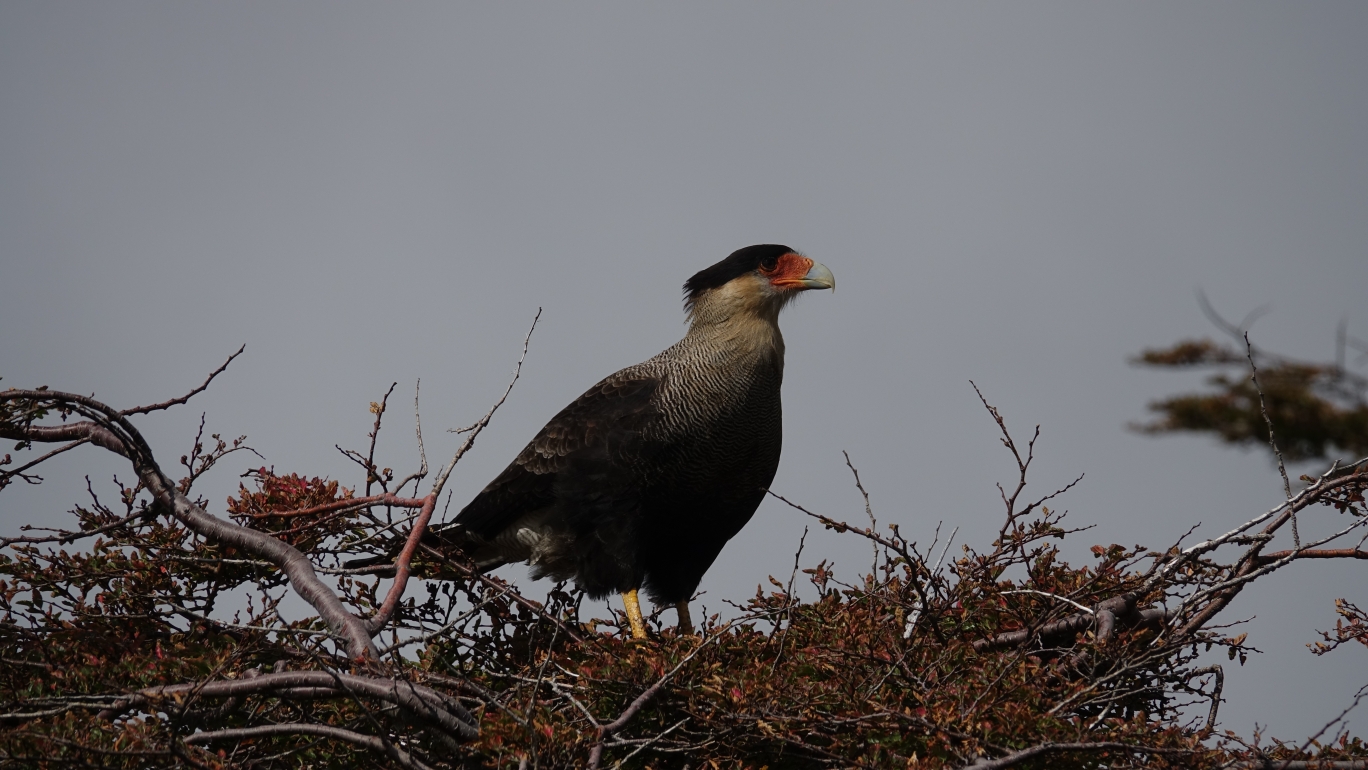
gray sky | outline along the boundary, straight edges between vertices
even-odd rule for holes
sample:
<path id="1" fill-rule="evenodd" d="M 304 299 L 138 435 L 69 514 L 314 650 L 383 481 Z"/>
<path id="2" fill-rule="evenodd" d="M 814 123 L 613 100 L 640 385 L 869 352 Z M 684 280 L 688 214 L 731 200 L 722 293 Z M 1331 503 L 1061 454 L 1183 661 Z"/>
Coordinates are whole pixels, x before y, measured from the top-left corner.
<path id="1" fill-rule="evenodd" d="M 1360 3 L 930 4 L 223 4 L 7 3 L 0 8 L 0 368 L 4 386 L 52 385 L 129 406 L 181 394 L 245 341 L 247 354 L 189 408 L 139 421 L 168 465 L 189 448 L 201 410 L 211 431 L 246 435 L 277 469 L 356 480 L 333 446 L 360 447 L 371 419 L 366 406 L 398 380 L 383 459 L 404 473 L 416 463 L 409 404 L 420 377 L 430 454 L 448 454 L 457 440 L 439 430 L 473 423 L 504 387 L 535 309 L 546 308 L 521 383 L 454 479 L 456 508 L 488 481 L 553 413 L 603 375 L 652 355 L 683 334 L 679 287 L 690 274 L 751 242 L 786 242 L 830 266 L 840 292 L 809 295 L 787 312 L 786 448 L 775 489 L 815 509 L 858 521 L 864 514 L 839 452 L 849 450 L 882 518 L 927 541 L 939 520 L 983 548 L 1001 520 L 994 484 L 1014 472 L 968 382 L 974 379 L 1022 437 L 1043 424 L 1033 489 L 1043 494 L 1086 471 L 1086 480 L 1063 501 L 1075 524 L 1097 524 L 1067 551 L 1078 562 L 1092 543 L 1168 545 L 1194 520 L 1217 532 L 1277 503 L 1282 485 L 1263 455 L 1220 448 L 1205 438 L 1147 439 L 1124 430 L 1148 402 L 1200 380 L 1133 369 L 1125 359 L 1141 348 L 1212 333 L 1193 298 L 1199 286 L 1231 317 L 1271 302 L 1254 340 L 1289 355 L 1329 359 L 1337 321 L 1368 337 L 1368 88 L 1368 5 Z M 1229 675 L 1222 724 L 1247 735 L 1256 721 L 1292 740 L 1320 728 L 1368 678 L 1368 649 L 1315 658 L 1303 646 L 1334 623 L 1334 597 L 1366 602 L 1361 565 L 1297 565 L 1249 590 L 1228 612 L 1266 653 Z M 708 608 L 750 595 L 767 574 L 787 575 L 805 520 L 768 501 L 704 579 Z M 0 528 L 61 521 L 89 474 L 98 483 L 127 468 L 93 450 L 71 453 L 48 469 L 53 483 L 0 496 Z M 863 544 L 822 532 L 809 537 L 806 561 L 833 557 L 851 576 L 869 557 Z M 220 509 L 245 461 L 220 470 L 203 488 Z"/>

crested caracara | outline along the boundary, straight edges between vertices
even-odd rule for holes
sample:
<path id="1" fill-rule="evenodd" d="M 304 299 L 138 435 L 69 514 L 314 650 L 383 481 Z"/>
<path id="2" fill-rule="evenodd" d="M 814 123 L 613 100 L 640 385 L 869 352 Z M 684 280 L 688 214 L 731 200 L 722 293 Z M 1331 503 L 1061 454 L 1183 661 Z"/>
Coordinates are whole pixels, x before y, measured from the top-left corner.
<path id="1" fill-rule="evenodd" d="M 779 464 L 782 437 L 780 391 L 785 350 L 777 319 L 782 308 L 804 290 L 834 288 L 834 277 L 826 267 L 781 244 L 745 247 L 691 277 L 683 286 L 690 329 L 682 340 L 650 359 L 607 376 L 555 416 L 498 477 L 488 484 L 438 535 L 443 542 L 461 547 L 484 570 L 512 562 L 530 562 L 534 577 L 571 578 L 593 598 L 622 592 L 634 638 L 647 635 L 636 593 L 642 588 L 656 604 L 675 604 L 681 630 L 691 632 L 688 601 L 726 542 L 746 524 L 761 502 Z"/>

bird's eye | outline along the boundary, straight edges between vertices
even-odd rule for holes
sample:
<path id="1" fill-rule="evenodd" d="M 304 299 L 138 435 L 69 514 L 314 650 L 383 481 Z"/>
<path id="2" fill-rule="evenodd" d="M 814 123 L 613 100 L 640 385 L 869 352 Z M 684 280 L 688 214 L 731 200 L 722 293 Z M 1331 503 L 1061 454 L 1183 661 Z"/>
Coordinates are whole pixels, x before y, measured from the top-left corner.
<path id="1" fill-rule="evenodd" d="M 777 267 L 778 257 L 770 257 L 772 258 L 767 258 L 761 261 L 760 268 L 762 272 L 769 273 L 774 271 Z"/>

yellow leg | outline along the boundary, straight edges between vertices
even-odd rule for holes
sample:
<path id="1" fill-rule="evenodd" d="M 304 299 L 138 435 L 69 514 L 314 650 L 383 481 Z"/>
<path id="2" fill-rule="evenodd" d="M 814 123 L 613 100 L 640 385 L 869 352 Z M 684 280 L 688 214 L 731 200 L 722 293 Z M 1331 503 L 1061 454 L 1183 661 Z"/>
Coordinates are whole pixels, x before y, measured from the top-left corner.
<path id="1" fill-rule="evenodd" d="M 647 639 L 647 631 L 639 604 L 638 593 L 635 588 L 623 594 L 624 603 L 633 638 L 640 640 Z"/>
<path id="2" fill-rule="evenodd" d="M 677 613 L 677 628 L 679 633 L 692 635 L 694 631 L 689 609 L 689 604 L 687 600 L 679 602 L 675 605 Z"/>

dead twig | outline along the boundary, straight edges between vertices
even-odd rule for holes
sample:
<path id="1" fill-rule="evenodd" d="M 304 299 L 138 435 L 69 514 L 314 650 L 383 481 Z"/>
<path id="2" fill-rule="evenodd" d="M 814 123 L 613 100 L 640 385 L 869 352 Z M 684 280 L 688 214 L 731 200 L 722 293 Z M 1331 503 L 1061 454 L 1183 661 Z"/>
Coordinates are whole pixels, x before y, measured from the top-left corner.
<path id="1" fill-rule="evenodd" d="M 206 390 L 210 383 L 230 365 L 232 361 L 245 351 L 245 343 L 217 368 L 211 372 L 203 383 L 182 396 L 152 405 L 137 407 L 119 412 L 121 416 L 129 416 L 167 409 L 173 406 L 185 404 L 192 397 Z"/>

